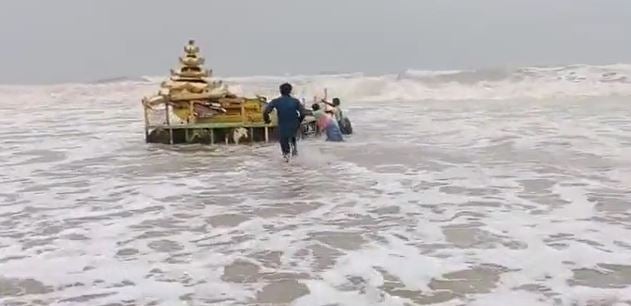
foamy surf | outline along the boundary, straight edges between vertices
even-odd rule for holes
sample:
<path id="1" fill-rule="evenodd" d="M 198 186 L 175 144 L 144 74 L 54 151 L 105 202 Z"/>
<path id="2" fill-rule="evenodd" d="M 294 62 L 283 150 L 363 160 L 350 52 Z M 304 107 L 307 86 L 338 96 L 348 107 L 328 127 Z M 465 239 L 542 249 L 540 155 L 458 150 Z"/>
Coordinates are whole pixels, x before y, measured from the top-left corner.
<path id="1" fill-rule="evenodd" d="M 519 89 L 526 82 L 500 76 L 480 78 L 499 86 L 486 94 L 498 98 L 504 90 L 522 98 L 495 101 L 480 94 L 480 84 L 456 72 L 374 77 L 352 75 L 299 77 L 316 93 L 354 82 L 403 82 L 431 88 L 428 76 L 461 91 L 443 91 L 435 101 L 405 90 L 392 95 L 422 98 L 418 101 L 390 100 L 374 103 L 388 93 L 380 87 L 347 90 L 346 108 L 357 131 L 346 143 L 328 143 L 318 139 L 299 142 L 300 156 L 289 164 L 281 163 L 278 144 L 213 148 L 202 146 L 145 145 L 139 96 L 156 91 L 154 83 L 132 81 L 44 86 L 0 86 L 1 164 L 0 183 L 0 304 L 7 305 L 304 305 L 619 305 L 631 302 L 631 235 L 630 152 L 631 115 L 622 78 L 612 83 L 597 77 L 601 68 L 571 67 L 539 71 L 551 80 L 570 69 L 593 78 L 539 83 L 564 88 L 562 98 L 533 99 Z M 252 92 L 274 92 L 281 78 L 257 78 L 229 80 Z M 454 96 L 463 99 L 456 103 L 445 103 Z"/>
<path id="2" fill-rule="evenodd" d="M 325 88 L 333 95 L 338 96 L 349 102 L 355 101 L 368 102 L 442 100 L 448 101 L 530 99 L 559 99 L 575 97 L 631 96 L 631 64 L 616 64 L 614 65 L 573 65 L 554 67 L 499 68 L 464 71 L 459 70 L 443 71 L 424 71 L 409 69 L 397 74 L 369 75 L 358 73 L 309 75 L 261 76 L 239 77 L 220 77 L 235 93 L 249 95 L 276 96 L 278 84 L 286 81 L 291 82 L 296 86 L 295 95 L 309 102 L 315 97 L 323 98 Z M 88 88 L 97 95 L 101 89 L 110 93 L 118 90 L 121 95 L 126 95 L 126 91 L 144 89 L 147 94 L 154 93 L 156 85 L 165 80 L 165 76 L 144 76 L 139 78 L 115 78 L 97 81 L 96 84 L 66 84 L 41 87 L 25 86 L 0 86 L 0 91 L 9 93 L 15 91 L 26 94 L 19 89 L 45 90 L 53 94 L 59 94 L 72 88 Z"/>
<path id="3" fill-rule="evenodd" d="M 324 89 L 328 89 L 332 95 L 337 95 L 348 101 L 408 101 L 431 100 L 496 100 L 530 98 L 539 99 L 560 98 L 580 96 L 588 97 L 609 96 L 631 96 L 631 65 L 620 64 L 603 66 L 576 65 L 557 67 L 530 67 L 510 69 L 491 69 L 467 71 L 429 71 L 407 70 L 402 73 L 377 76 L 368 76 L 360 73 L 348 74 L 303 76 L 288 76 L 278 77 L 270 76 L 229 78 L 225 79 L 236 91 L 245 94 L 261 94 L 271 96 L 276 94 L 279 82 L 290 81 L 298 87 L 295 94 L 309 101 L 315 96 L 322 97 Z"/>

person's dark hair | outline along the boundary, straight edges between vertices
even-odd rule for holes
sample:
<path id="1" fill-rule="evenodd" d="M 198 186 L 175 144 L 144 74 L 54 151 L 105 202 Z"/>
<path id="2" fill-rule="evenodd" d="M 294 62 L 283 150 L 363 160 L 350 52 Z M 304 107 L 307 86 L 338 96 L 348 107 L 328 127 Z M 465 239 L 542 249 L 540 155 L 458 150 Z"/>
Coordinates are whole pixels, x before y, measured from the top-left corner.
<path id="1" fill-rule="evenodd" d="M 320 109 L 320 105 L 316 103 L 315 102 L 312 106 L 312 110 L 315 111 L 319 110 Z"/>
<path id="2" fill-rule="evenodd" d="M 340 99 L 338 98 L 333 98 L 332 103 L 333 105 L 338 106 L 340 105 Z"/>
<path id="3" fill-rule="evenodd" d="M 291 94 L 292 88 L 291 84 L 287 83 L 283 83 L 285 84 L 280 85 L 280 87 L 279 87 L 281 95 L 285 95 L 286 96 Z"/>

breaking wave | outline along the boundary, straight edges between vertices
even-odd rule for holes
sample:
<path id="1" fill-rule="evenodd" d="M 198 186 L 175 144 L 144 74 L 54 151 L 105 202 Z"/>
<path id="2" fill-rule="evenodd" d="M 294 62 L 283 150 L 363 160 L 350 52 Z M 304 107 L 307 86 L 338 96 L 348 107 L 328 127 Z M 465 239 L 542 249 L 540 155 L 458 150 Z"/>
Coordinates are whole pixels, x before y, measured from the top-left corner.
<path id="1" fill-rule="evenodd" d="M 542 99 L 570 97 L 631 96 L 631 65 L 620 64 L 604 66 L 575 65 L 560 67 L 529 67 L 514 69 L 494 69 L 463 71 L 430 71 L 408 70 L 395 74 L 376 76 L 368 76 L 360 73 L 352 74 L 276 77 L 246 77 L 225 79 L 232 89 L 244 94 L 275 95 L 280 81 L 291 81 L 296 87 L 295 94 L 309 100 L 314 96 L 321 96 L 325 88 L 333 95 L 349 100 L 368 101 L 392 101 L 401 100 L 405 101 L 426 100 L 496 100 L 526 98 Z"/>
<path id="2" fill-rule="evenodd" d="M 554 67 L 526 67 L 510 69 L 494 69 L 439 71 L 406 70 L 397 74 L 377 75 L 368 75 L 361 73 L 305 75 L 230 77 L 217 76 L 236 94 L 251 96 L 258 95 L 273 97 L 277 95 L 279 83 L 287 81 L 295 86 L 294 94 L 307 101 L 322 97 L 326 88 L 331 96 L 337 96 L 346 101 L 409 101 L 432 100 L 497 100 L 520 99 L 543 99 L 589 97 L 631 96 L 631 64 L 599 65 L 573 65 Z M 125 77 L 105 80 L 89 84 L 73 84 L 80 86 L 91 86 L 105 90 L 109 87 L 131 86 L 135 88 L 151 88 L 150 94 L 167 76 L 145 76 L 132 78 Z M 53 86 L 59 88 L 68 84 Z"/>
<path id="3" fill-rule="evenodd" d="M 112 78 L 100 79 L 93 82 L 91 83 L 98 84 L 116 83 L 127 82 L 151 82 L 152 78 L 142 77 L 116 77 Z"/>

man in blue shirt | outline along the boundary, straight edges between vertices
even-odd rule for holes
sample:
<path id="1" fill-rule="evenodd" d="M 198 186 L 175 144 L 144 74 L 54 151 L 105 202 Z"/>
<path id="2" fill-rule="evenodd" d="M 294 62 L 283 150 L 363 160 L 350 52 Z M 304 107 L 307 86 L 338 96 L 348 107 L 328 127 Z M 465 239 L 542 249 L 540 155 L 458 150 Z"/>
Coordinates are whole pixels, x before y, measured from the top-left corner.
<path id="1" fill-rule="evenodd" d="M 276 109 L 278 120 L 278 126 L 279 138 L 282 154 L 286 161 L 289 161 L 290 150 L 292 156 L 297 155 L 296 136 L 301 124 L 305 117 L 305 111 L 304 107 L 299 100 L 290 96 L 293 87 L 289 83 L 284 83 L 279 87 L 281 96 L 271 101 L 266 107 L 263 113 L 263 117 L 266 124 L 270 123 L 269 113 Z"/>

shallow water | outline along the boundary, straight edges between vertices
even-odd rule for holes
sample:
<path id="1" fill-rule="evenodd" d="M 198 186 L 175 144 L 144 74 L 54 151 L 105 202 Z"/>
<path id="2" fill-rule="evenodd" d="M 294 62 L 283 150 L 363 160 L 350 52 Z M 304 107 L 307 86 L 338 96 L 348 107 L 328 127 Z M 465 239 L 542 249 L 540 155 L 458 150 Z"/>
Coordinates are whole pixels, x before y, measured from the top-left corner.
<path id="1" fill-rule="evenodd" d="M 0 111 L 0 164 L 0 305 L 331 305 L 628 305 L 631 301 L 631 122 L 631 110 L 623 99 L 497 101 L 349 103 L 347 108 L 357 134 L 341 145 L 312 140 L 300 142 L 301 157 L 288 166 L 280 161 L 277 144 L 214 148 L 199 146 L 173 147 L 145 144 L 138 96 L 154 91 L 153 86 L 109 84 L 46 88 L 2 88 Z"/>

